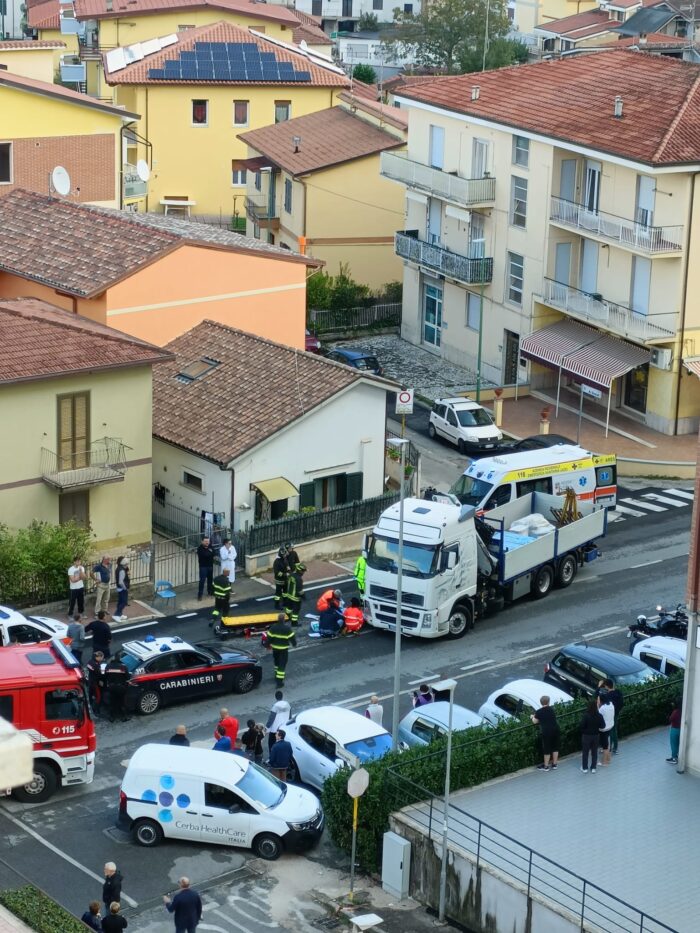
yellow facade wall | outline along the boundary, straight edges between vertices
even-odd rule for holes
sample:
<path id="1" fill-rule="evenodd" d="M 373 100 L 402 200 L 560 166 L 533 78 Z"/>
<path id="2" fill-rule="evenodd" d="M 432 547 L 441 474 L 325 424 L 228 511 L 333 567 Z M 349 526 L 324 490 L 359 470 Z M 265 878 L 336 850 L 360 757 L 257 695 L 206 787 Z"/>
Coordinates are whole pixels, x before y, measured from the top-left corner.
<path id="1" fill-rule="evenodd" d="M 598 8 L 597 0 L 515 0 L 514 26 L 525 35 L 531 34 L 536 26 L 566 17 Z"/>
<path id="2" fill-rule="evenodd" d="M 53 62 L 53 71 L 54 75 L 58 73 L 61 55 L 78 55 L 79 51 L 78 37 L 74 34 L 62 34 L 59 29 L 37 29 L 38 40 L 53 42 L 64 42 L 65 48 L 51 50 Z M 52 75 L 51 81 L 55 80 Z"/>
<path id="3" fill-rule="evenodd" d="M 275 101 L 291 101 L 291 117 L 300 116 L 333 106 L 340 88 L 287 86 L 183 85 L 176 86 L 115 86 L 117 103 L 142 115 L 138 132 L 152 143 L 152 171 L 145 210 L 162 213 L 161 199 L 170 196 L 186 197 L 197 202 L 193 213 L 225 218 L 244 213 L 245 185 L 233 185 L 231 160 L 247 158 L 247 145 L 236 137 L 238 133 L 274 123 Z M 208 126 L 192 126 L 192 102 L 204 98 L 209 102 Z M 247 127 L 233 126 L 233 100 L 249 100 L 249 123 Z M 140 147 L 138 158 L 147 158 L 145 147 Z"/>
<path id="4" fill-rule="evenodd" d="M 57 450 L 57 395 L 76 392 L 90 391 L 91 440 L 106 436 L 121 438 L 126 445 L 128 466 L 124 481 L 91 488 L 90 493 L 90 520 L 96 548 L 147 542 L 151 536 L 152 374 L 149 365 L 105 373 L 87 373 L 75 376 L 0 387 L 0 404 L 6 436 L 14 438 L 11 456 L 0 459 L 0 513 L 3 522 L 12 528 L 24 527 L 34 518 L 53 523 L 59 520 L 59 493 L 41 480 L 41 449 Z"/>
<path id="5" fill-rule="evenodd" d="M 0 64 L 6 66 L 8 72 L 53 84 L 56 69 L 54 54 L 56 50 L 44 48 L 37 46 L 37 48 L 9 49 L 0 49 Z M 59 53 L 64 54 L 68 50 L 62 49 Z"/>

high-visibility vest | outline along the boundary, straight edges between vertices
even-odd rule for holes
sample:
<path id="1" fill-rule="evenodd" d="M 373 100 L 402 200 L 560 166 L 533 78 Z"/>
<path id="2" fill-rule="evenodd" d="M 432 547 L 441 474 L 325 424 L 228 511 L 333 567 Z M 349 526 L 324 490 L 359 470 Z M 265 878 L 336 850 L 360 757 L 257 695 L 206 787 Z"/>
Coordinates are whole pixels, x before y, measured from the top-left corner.
<path id="1" fill-rule="evenodd" d="M 355 632 L 360 630 L 364 623 L 364 618 L 362 610 L 360 608 L 350 607 L 345 609 L 343 616 L 345 625 L 348 631 Z"/>
<path id="2" fill-rule="evenodd" d="M 365 585 L 365 578 L 367 561 L 364 556 L 360 555 L 356 562 L 354 570 L 354 575 L 359 589 L 364 591 Z"/>
<path id="3" fill-rule="evenodd" d="M 329 589 L 322 594 L 317 601 L 316 608 L 318 612 L 322 612 L 328 609 L 331 603 L 334 599 L 334 589 Z"/>

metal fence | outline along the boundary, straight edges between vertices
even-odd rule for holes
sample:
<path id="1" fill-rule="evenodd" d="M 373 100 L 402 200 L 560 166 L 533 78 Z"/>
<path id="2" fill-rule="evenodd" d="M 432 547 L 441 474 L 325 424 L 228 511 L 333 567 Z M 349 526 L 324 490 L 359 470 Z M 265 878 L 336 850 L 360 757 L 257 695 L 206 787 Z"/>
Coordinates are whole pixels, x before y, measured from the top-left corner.
<path id="1" fill-rule="evenodd" d="M 395 303 L 379 304 L 367 307 L 363 306 L 336 310 L 321 310 L 313 309 L 309 312 L 311 328 L 315 333 L 320 335 L 337 331 L 356 330 L 369 328 L 374 326 L 387 327 L 396 327 L 400 326 L 402 303 Z"/>
<path id="2" fill-rule="evenodd" d="M 255 524 L 247 533 L 247 547 L 250 554 L 273 550 L 285 542 L 299 543 L 354 530 L 374 524 L 382 511 L 398 500 L 398 492 L 391 492 L 372 498 L 358 501 L 320 511 L 315 511 L 277 520 Z"/>
<path id="3" fill-rule="evenodd" d="M 152 506 L 152 526 L 154 531 L 172 540 L 178 540 L 178 546 L 186 551 L 194 550 L 198 547 L 202 537 L 206 536 L 210 538 L 213 547 L 218 548 L 226 538 L 230 537 L 237 552 L 236 564 L 242 568 L 245 566 L 247 535 L 243 532 L 232 532 L 228 524 L 208 521 L 199 513 L 192 512 L 170 503 L 164 502 L 154 495 Z"/>
<path id="4" fill-rule="evenodd" d="M 405 462 L 412 467 L 414 471 L 417 469 L 420 457 L 420 452 L 414 443 L 410 440 L 406 447 Z M 400 439 L 401 435 L 395 433 L 387 429 L 386 434 L 386 439 Z M 396 449 L 387 444 L 387 451 L 391 449 L 396 450 Z"/>

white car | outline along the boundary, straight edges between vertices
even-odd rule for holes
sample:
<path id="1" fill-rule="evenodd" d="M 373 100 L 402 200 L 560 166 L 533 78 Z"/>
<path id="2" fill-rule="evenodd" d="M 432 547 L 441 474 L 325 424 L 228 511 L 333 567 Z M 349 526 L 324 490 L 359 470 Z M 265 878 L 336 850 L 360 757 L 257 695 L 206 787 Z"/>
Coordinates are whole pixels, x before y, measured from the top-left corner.
<path id="1" fill-rule="evenodd" d="M 54 619 L 41 616 L 25 616 L 18 611 L 4 606 L 0 606 L 0 646 L 5 646 L 13 643 L 28 644 L 47 642 L 56 637 L 63 641 L 67 639 L 67 625 Z"/>
<path id="2" fill-rule="evenodd" d="M 687 642 L 683 639 L 661 636 L 654 636 L 638 641 L 633 647 L 632 656 L 660 673 L 668 676 L 684 671 L 686 664 Z"/>
<path id="3" fill-rule="evenodd" d="M 508 683 L 491 694 L 479 710 L 479 715 L 495 726 L 501 720 L 508 719 L 519 716 L 525 713 L 529 715 L 541 707 L 540 700 L 542 696 L 549 696 L 551 705 L 569 703 L 573 700 L 571 696 L 555 686 L 535 679 L 520 679 Z"/>
<path id="4" fill-rule="evenodd" d="M 466 397 L 436 399 L 429 417 L 429 435 L 434 438 L 438 435 L 445 438 L 457 446 L 460 452 L 494 449 L 502 437 L 502 433 L 494 423 L 490 414 L 478 403 Z"/>
<path id="5" fill-rule="evenodd" d="M 325 779 L 343 767 L 353 769 L 371 760 L 379 759 L 392 749 L 392 739 L 390 733 L 363 715 L 338 706 L 324 706 L 307 710 L 299 714 L 282 727 L 293 749 L 293 764 L 290 770 L 290 779 L 301 781 L 321 790 Z"/>
<path id="6" fill-rule="evenodd" d="M 399 722 L 399 742 L 402 749 L 418 746 L 426 746 L 436 739 L 446 736 L 449 730 L 449 702 L 439 701 L 428 703 L 413 709 Z M 453 704 L 452 717 L 452 732 L 457 732 L 485 724 L 482 716 L 460 705 Z"/>

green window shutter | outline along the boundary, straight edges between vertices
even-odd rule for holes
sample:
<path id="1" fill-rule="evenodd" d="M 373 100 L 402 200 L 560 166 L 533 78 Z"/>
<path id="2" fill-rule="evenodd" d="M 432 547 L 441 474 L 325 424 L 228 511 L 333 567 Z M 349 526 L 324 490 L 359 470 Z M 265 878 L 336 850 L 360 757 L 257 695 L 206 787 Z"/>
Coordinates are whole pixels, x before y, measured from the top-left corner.
<path id="1" fill-rule="evenodd" d="M 299 508 L 310 507 L 315 507 L 315 486 L 314 482 L 300 484 L 299 495 L 300 499 L 299 504 Z"/>
<path id="2" fill-rule="evenodd" d="M 346 493 L 345 502 L 361 501 L 363 497 L 363 472 L 346 474 Z"/>

